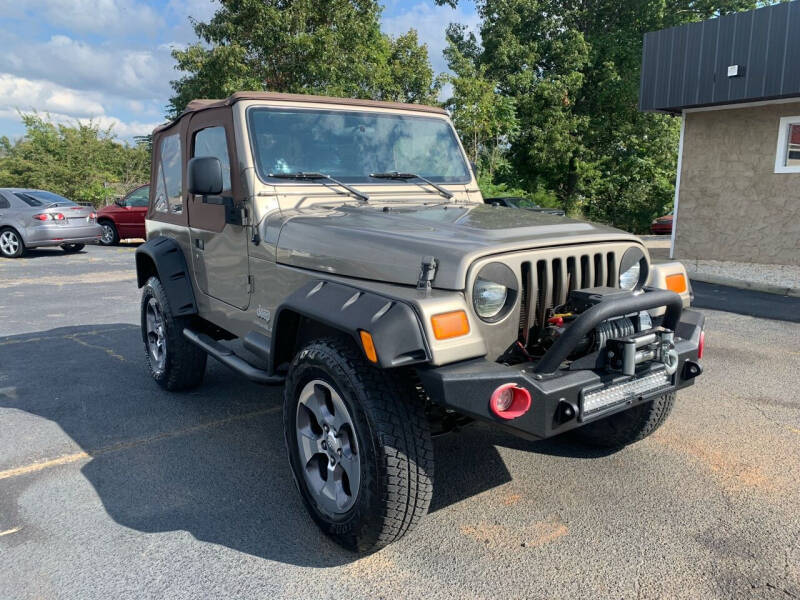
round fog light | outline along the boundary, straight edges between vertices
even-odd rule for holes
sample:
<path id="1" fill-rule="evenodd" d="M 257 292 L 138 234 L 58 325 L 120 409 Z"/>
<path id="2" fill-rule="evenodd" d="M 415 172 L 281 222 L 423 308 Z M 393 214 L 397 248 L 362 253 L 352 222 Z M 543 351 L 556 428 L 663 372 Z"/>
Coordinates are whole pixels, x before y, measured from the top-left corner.
<path id="1" fill-rule="evenodd" d="M 499 386 L 493 393 L 490 400 L 490 410 L 496 416 L 505 420 L 510 420 L 520 417 L 528 411 L 531 405 L 531 397 L 529 392 L 513 383 L 509 383 Z"/>

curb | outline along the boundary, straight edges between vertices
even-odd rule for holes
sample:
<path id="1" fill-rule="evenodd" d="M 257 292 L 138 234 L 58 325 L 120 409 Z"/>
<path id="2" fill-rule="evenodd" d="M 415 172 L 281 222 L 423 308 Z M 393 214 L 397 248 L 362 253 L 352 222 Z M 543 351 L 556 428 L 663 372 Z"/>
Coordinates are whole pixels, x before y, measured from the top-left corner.
<path id="1" fill-rule="evenodd" d="M 718 275 L 699 273 L 688 271 L 688 275 L 691 281 L 701 282 L 710 284 L 719 285 L 760 292 L 789 297 L 795 297 L 800 298 L 800 288 L 790 288 L 755 282 Z"/>

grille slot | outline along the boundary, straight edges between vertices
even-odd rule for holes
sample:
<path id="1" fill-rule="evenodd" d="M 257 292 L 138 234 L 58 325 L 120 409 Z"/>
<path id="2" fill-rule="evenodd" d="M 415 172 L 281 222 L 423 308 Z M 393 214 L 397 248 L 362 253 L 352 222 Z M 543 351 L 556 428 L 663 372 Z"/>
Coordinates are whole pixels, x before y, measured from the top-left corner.
<path id="1" fill-rule="evenodd" d="M 520 338 L 526 345 L 532 328 L 539 332 L 544 327 L 548 311 L 565 303 L 571 290 L 602 286 L 617 287 L 616 262 L 616 253 L 612 251 L 553 257 L 548 259 L 521 261 L 522 300 L 519 326 L 520 330 Z"/>

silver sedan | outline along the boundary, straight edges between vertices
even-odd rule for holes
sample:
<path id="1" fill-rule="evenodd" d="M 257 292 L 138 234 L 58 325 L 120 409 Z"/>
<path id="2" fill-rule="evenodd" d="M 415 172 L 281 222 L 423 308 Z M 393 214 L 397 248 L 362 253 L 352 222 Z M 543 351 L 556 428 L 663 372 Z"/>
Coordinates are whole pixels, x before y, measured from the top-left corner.
<path id="1" fill-rule="evenodd" d="M 15 258 L 21 256 L 29 248 L 49 246 L 59 246 L 67 253 L 79 252 L 87 243 L 97 243 L 102 235 L 102 227 L 96 223 L 96 214 L 93 208 L 82 206 L 54 193 L 40 190 L 13 188 L 0 188 L 0 256 L 7 258 Z"/>

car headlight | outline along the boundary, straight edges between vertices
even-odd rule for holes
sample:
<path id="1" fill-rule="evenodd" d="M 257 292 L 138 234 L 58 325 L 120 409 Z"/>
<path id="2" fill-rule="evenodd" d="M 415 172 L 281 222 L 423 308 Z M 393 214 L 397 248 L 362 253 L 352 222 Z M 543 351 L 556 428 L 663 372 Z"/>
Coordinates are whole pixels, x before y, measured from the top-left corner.
<path id="1" fill-rule="evenodd" d="M 648 265 L 643 251 L 637 247 L 631 247 L 625 253 L 620 264 L 620 268 L 619 285 L 622 289 L 631 291 L 642 288 L 647 280 L 648 272 Z"/>
<path id="2" fill-rule="evenodd" d="M 475 312 L 483 320 L 489 322 L 497 322 L 508 314 L 513 307 L 516 300 L 518 287 L 517 280 L 512 270 L 502 263 L 491 263 L 481 268 L 476 278 L 472 292 L 472 299 Z"/>
<path id="3" fill-rule="evenodd" d="M 476 282 L 473 291 L 473 301 L 476 312 L 482 319 L 490 319 L 497 316 L 501 311 L 505 305 L 508 294 L 508 289 L 506 286 L 479 278 Z"/>

